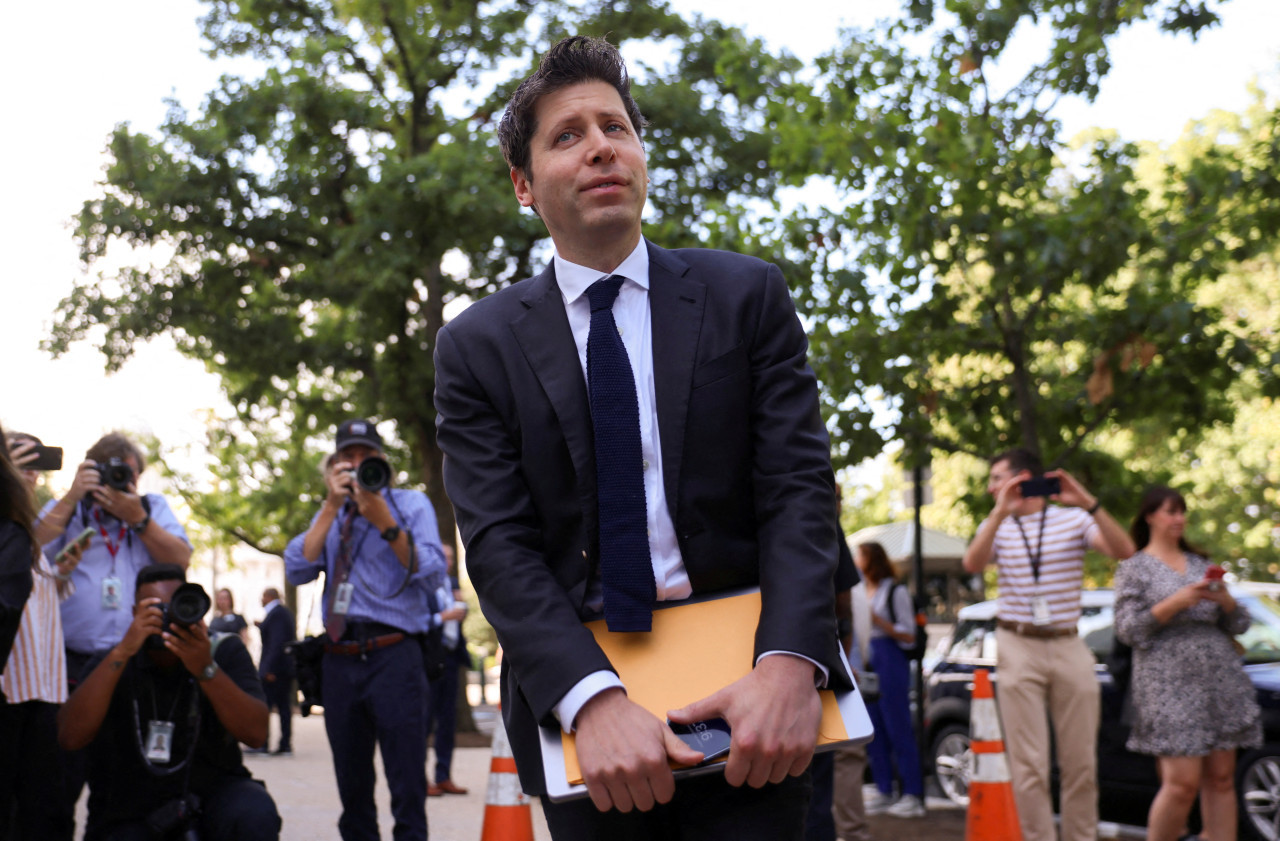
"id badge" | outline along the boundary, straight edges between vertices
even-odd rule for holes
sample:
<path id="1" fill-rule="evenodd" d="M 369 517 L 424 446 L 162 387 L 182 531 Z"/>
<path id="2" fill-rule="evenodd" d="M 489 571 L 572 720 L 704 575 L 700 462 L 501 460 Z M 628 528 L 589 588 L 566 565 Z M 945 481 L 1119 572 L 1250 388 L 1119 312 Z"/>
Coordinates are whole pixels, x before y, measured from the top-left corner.
<path id="1" fill-rule="evenodd" d="M 1041 626 L 1050 624 L 1051 619 L 1049 603 L 1045 597 L 1037 595 L 1032 602 L 1033 624 Z"/>
<path id="2" fill-rule="evenodd" d="M 345 616 L 349 611 L 353 594 L 354 588 L 352 582 L 344 582 L 338 585 L 333 605 L 333 609 L 336 614 Z"/>
<path id="3" fill-rule="evenodd" d="M 102 580 L 101 602 L 104 609 L 113 610 L 120 609 L 122 605 L 122 580 L 114 576 L 110 576 Z"/>
<path id="4" fill-rule="evenodd" d="M 148 723 L 146 760 L 156 763 L 168 763 L 171 758 L 172 741 L 175 724 L 167 721 L 153 720 Z"/>

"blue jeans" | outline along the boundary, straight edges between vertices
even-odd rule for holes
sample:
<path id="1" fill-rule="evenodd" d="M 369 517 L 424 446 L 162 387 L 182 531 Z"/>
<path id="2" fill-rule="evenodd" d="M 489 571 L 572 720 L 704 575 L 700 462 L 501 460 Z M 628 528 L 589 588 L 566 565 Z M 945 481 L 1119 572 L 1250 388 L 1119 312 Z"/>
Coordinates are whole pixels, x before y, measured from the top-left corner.
<path id="1" fill-rule="evenodd" d="M 923 798 L 923 782 L 918 748 L 910 711 L 910 663 L 896 642 L 884 636 L 870 640 L 870 664 L 880 680 L 880 698 L 866 706 L 876 734 L 867 749 L 874 781 L 879 791 L 887 795 L 892 794 L 895 775 L 900 780 L 902 793 Z"/>

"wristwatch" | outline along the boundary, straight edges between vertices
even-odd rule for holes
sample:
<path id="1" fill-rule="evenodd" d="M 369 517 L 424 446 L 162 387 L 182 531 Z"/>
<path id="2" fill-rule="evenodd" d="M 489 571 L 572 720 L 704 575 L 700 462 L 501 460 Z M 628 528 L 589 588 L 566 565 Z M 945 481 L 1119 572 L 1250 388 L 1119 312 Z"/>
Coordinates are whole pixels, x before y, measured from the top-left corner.
<path id="1" fill-rule="evenodd" d="M 202 682 L 208 681 L 214 678 L 218 671 L 218 666 L 215 662 L 211 662 L 197 675 L 197 679 Z"/>
<path id="2" fill-rule="evenodd" d="M 131 524 L 129 527 L 134 533 L 141 534 L 145 531 L 151 520 L 150 514 L 146 513 L 141 521 L 135 524 Z"/>
<path id="3" fill-rule="evenodd" d="M 401 531 L 400 527 L 396 525 L 392 525 L 385 530 L 381 532 L 382 539 L 388 542 L 392 542 L 400 535 Z"/>

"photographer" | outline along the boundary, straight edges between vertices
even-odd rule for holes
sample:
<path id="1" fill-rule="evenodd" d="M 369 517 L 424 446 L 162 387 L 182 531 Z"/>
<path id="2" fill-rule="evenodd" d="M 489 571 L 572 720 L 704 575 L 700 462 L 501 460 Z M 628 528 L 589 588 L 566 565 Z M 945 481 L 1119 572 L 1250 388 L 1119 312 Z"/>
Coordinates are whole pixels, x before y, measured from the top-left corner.
<path id="1" fill-rule="evenodd" d="M 378 837 L 373 781 L 375 740 L 381 751 L 398 841 L 426 841 L 426 762 L 428 689 L 424 643 L 432 621 L 429 593 L 447 582 L 435 515 L 429 499 L 419 491 L 389 488 L 391 471 L 382 453 L 382 439 L 372 422 L 356 418 L 338 426 L 334 457 L 325 463 L 326 497 L 307 532 L 292 538 L 285 551 L 286 576 L 296 586 L 326 574 L 323 613 L 326 630 L 321 680 L 325 722 L 343 811 L 337 826 L 346 841 Z"/>
<path id="2" fill-rule="evenodd" d="M 130 607 L 135 601 L 134 580 L 139 571 L 152 563 L 171 563 L 186 569 L 192 549 L 183 528 L 162 496 L 155 494 L 139 495 L 136 484 L 145 467 L 145 459 L 139 448 L 118 431 L 103 436 L 89 448 L 68 492 L 61 498 L 44 506 L 35 533 L 49 558 L 88 531 L 91 535 L 78 566 L 70 573 L 74 591 L 60 606 L 65 640 L 68 691 L 72 693 L 89 668 L 122 638 L 130 625 Z M 84 783 L 84 758 L 63 753 L 61 759 L 66 788 L 64 807 L 68 821 L 73 820 L 75 806 Z"/>
<path id="3" fill-rule="evenodd" d="M 202 841 L 255 841 L 278 838 L 281 822 L 271 797 L 244 767 L 238 741 L 255 747 L 266 742 L 268 713 L 251 658 L 236 635 L 221 635 L 215 650 L 201 617 L 209 608 L 208 596 L 196 586 L 182 589 L 185 571 L 171 563 L 147 566 L 137 574 L 132 621 L 122 639 L 83 681 L 57 715 L 59 743 L 69 751 L 89 746 L 91 791 L 85 841 L 186 838 L 193 828 Z"/>

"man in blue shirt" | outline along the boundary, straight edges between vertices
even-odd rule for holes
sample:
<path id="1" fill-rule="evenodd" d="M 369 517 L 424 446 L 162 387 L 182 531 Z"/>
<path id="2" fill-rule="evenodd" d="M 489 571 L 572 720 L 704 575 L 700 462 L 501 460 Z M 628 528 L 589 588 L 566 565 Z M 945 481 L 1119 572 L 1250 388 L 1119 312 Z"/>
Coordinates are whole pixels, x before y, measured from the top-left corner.
<path id="1" fill-rule="evenodd" d="M 92 667 L 120 641 L 132 625 L 136 575 L 144 568 L 155 563 L 169 563 L 186 570 L 193 550 L 183 528 L 162 495 L 138 492 L 137 480 L 147 466 L 142 451 L 122 433 L 112 431 L 89 448 L 66 495 L 45 505 L 36 527 L 36 535 L 50 559 L 87 529 L 94 532 L 78 564 L 69 575 L 74 587 L 61 605 L 69 692 L 73 692 Z M 84 785 L 87 769 L 83 752 L 62 752 L 67 834 L 60 838 L 70 841 L 76 802 Z"/>
<path id="2" fill-rule="evenodd" d="M 343 422 L 336 433 L 335 454 L 324 469 L 328 493 L 308 531 L 291 540 L 285 552 L 286 575 L 293 584 L 303 584 L 325 572 L 323 611 L 326 629 L 322 685 L 325 720 L 343 812 L 338 825 L 343 841 L 375 841 L 379 838 L 374 793 L 374 745 L 380 748 L 391 799 L 396 841 L 426 841 L 426 751 L 429 690 L 422 644 L 431 624 L 430 593 L 447 581 L 435 514 L 427 497 L 419 491 L 378 487 L 378 474 L 390 475 L 383 456 L 381 437 L 371 421 L 356 419 Z"/>

